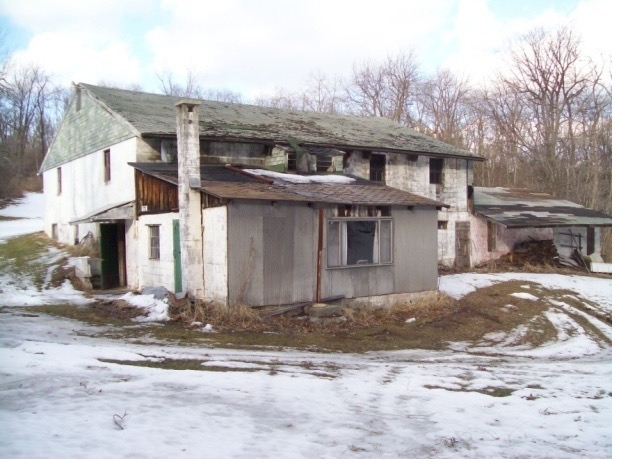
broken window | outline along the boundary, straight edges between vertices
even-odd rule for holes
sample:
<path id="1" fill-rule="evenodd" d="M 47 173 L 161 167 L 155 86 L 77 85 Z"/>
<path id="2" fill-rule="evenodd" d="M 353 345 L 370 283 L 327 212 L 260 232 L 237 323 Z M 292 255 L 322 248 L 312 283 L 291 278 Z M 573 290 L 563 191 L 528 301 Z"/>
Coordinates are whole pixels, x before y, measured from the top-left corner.
<path id="1" fill-rule="evenodd" d="M 111 179 L 111 167 L 110 150 L 108 149 L 109 150 L 104 150 L 104 182 L 109 182 Z"/>
<path id="2" fill-rule="evenodd" d="M 444 163 L 443 159 L 429 159 L 429 168 L 430 184 L 442 184 L 443 180 L 443 169 Z"/>
<path id="3" fill-rule="evenodd" d="M 58 167 L 57 170 L 57 193 L 59 196 L 62 192 L 62 176 L 61 167 Z"/>
<path id="4" fill-rule="evenodd" d="M 448 226 L 448 221 L 438 221 L 438 230 L 447 230 Z"/>
<path id="5" fill-rule="evenodd" d="M 149 259 L 158 260 L 160 259 L 160 225 L 149 225 Z"/>
<path id="6" fill-rule="evenodd" d="M 391 219 L 357 218 L 359 219 L 333 219 L 328 221 L 327 238 L 327 264 L 329 268 L 336 267 L 388 264 L 392 263 L 392 240 L 393 228 Z"/>
<path id="7" fill-rule="evenodd" d="M 386 159 L 385 155 L 373 154 L 370 156 L 369 169 L 369 179 L 372 181 L 385 182 Z"/>
<path id="8" fill-rule="evenodd" d="M 497 242 L 496 235 L 497 237 L 496 228 L 496 224 L 492 222 L 488 221 L 490 222 L 487 222 L 487 251 L 492 252 L 490 251 L 495 251 L 497 247 Z"/>
<path id="9" fill-rule="evenodd" d="M 290 172 L 296 172 L 297 168 L 297 159 L 296 152 L 294 151 L 288 151 L 287 154 L 287 171 Z"/>

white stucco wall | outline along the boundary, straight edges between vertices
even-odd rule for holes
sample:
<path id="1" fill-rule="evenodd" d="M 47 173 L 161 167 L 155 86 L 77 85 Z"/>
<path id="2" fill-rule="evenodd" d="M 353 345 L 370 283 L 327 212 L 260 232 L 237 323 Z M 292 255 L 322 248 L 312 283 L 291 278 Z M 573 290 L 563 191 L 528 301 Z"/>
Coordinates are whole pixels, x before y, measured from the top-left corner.
<path id="1" fill-rule="evenodd" d="M 228 294 L 228 255 L 227 250 L 228 246 L 227 233 L 227 206 L 203 209 L 203 217 L 204 231 L 203 238 L 205 293 L 206 299 L 216 301 L 227 304 Z"/>
<path id="2" fill-rule="evenodd" d="M 43 173 L 45 201 L 45 231 L 50 237 L 52 232 L 52 224 L 57 224 L 58 236 L 59 241 L 68 244 L 73 244 L 75 240 L 75 229 L 69 222 L 107 205 L 133 200 L 135 196 L 134 170 L 126 163 L 136 161 L 136 138 L 133 138 L 105 148 L 110 149 L 111 167 L 111 179 L 108 183 L 104 181 L 104 150 L 102 149 L 85 156 L 69 162 L 61 166 L 62 180 L 62 192 L 58 194 L 57 168 L 53 168 Z M 94 224 L 79 224 L 79 240 L 90 231 L 97 237 L 99 228 Z"/>
<path id="3" fill-rule="evenodd" d="M 152 286 L 163 286 L 169 290 L 174 291 L 173 223 L 173 219 L 178 219 L 178 213 L 168 213 L 165 214 L 142 215 L 136 221 L 132 221 L 131 227 L 127 231 L 127 279 L 129 287 L 136 289 Z M 150 246 L 148 225 L 160 225 L 160 259 L 149 259 L 149 252 Z"/>

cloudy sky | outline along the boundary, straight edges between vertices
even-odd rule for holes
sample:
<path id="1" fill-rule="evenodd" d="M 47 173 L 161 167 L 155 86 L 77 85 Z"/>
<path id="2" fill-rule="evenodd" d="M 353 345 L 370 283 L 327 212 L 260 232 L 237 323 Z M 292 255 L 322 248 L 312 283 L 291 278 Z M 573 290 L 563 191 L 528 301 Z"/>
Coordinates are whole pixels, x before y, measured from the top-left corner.
<path id="1" fill-rule="evenodd" d="M 188 69 L 200 73 L 207 87 L 231 89 L 249 98 L 269 93 L 278 88 L 298 90 L 312 72 L 348 76 L 354 62 L 378 61 L 402 51 L 414 50 L 426 74 L 444 67 L 479 81 L 500 63 L 497 52 L 518 35 L 535 27 L 569 25 L 581 35 L 586 52 L 595 57 L 612 55 L 610 45 L 615 16 L 615 0 L 211 0 L 0 0 L 0 32 L 16 63 L 36 63 L 52 74 L 58 83 L 67 85 L 71 82 L 137 84 L 147 91 L 158 91 L 156 72 L 168 67 L 181 80 Z"/>

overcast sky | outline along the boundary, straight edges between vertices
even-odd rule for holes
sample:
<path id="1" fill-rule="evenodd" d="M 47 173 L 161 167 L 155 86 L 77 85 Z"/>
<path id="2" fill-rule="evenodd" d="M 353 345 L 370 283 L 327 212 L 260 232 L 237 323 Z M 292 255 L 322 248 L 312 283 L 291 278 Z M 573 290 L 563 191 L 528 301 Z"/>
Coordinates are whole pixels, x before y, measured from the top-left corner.
<path id="1" fill-rule="evenodd" d="M 250 98 L 272 92 L 277 88 L 297 91 L 315 70 L 330 75 L 348 76 L 355 62 L 378 61 L 402 51 L 414 50 L 424 72 L 431 73 L 441 66 L 479 81 L 500 63 L 497 53 L 510 40 L 534 27 L 570 25 L 581 35 L 587 52 L 595 57 L 612 55 L 616 14 L 613 0 L 251 0 L 0 0 L 0 31 L 16 62 L 36 63 L 52 74 L 58 83 L 68 86 L 69 82 L 139 84 L 145 91 L 158 91 L 155 73 L 166 67 L 173 69 L 180 80 L 189 68 L 202 74 L 207 87 L 230 89 Z"/>

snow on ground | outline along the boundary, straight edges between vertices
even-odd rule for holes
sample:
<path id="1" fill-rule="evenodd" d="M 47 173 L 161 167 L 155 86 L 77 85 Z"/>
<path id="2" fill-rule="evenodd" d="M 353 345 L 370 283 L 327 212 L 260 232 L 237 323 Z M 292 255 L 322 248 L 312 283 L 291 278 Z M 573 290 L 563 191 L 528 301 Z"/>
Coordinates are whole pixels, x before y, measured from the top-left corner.
<path id="1" fill-rule="evenodd" d="M 65 284 L 61 288 L 37 290 L 29 280 L 0 275 L 0 395 L 0 458 L 610 458 L 612 454 L 612 348 L 586 332 L 568 314 L 589 318 L 606 337 L 611 337 L 610 327 L 560 300 L 554 300 L 547 315 L 559 333 L 556 341 L 534 349 L 516 343 L 528 327 L 487 335 L 485 346 L 453 345 L 450 350 L 377 352 L 359 355 L 327 354 L 293 351 L 247 351 L 172 344 L 146 337 L 135 340 L 107 338 L 101 333 L 115 330 L 16 308 L 25 304 L 80 303 L 85 297 Z M 458 298 L 475 289 L 506 280 L 526 280 L 550 288 L 571 290 L 611 313 L 611 280 L 589 277 L 512 273 L 508 274 L 463 274 L 440 277 L 441 290 Z M 193 360 L 192 370 L 162 369 L 164 360 Z M 53 249 L 40 259 L 54 261 Z M 6 225 L 14 221 L 0 221 L 0 238 Z M 150 362 L 146 365 L 127 365 L 120 362 Z M 496 311 L 516 310 L 509 305 Z M 155 302 L 138 300 L 147 307 Z"/>
<path id="2" fill-rule="evenodd" d="M 440 276 L 439 290 L 455 298 L 459 299 L 477 289 L 493 285 L 496 283 L 513 280 L 532 281 L 552 290 L 557 289 L 570 290 L 576 292 L 583 298 L 593 301 L 598 304 L 608 313 L 612 313 L 612 279 L 573 275 L 519 273 L 512 272 L 508 273 L 485 274 L 470 273 Z"/>
<path id="3" fill-rule="evenodd" d="M 4 424 L 0 440 L 0 455 L 4 458 L 493 458 L 609 458 L 611 454 L 611 375 L 610 350 L 600 355 L 566 361 L 520 357 L 501 358 L 446 352 L 406 351 L 360 355 L 302 353 L 291 351 L 264 352 L 186 347 L 88 337 L 99 329 L 66 320 L 14 310 L 0 313 L 0 423 Z M 163 359 L 191 359 L 208 370 L 167 370 L 154 367 Z M 154 361 L 151 367 L 118 364 L 112 361 L 148 361 Z"/>
<path id="4" fill-rule="evenodd" d="M 5 239 L 13 236 L 20 235 L 42 231 L 44 227 L 43 214 L 44 216 L 44 197 L 43 193 L 27 192 L 24 197 L 15 204 L 0 210 L 0 216 L 19 218 L 14 220 L 4 221 L 0 221 L 0 243 Z"/>

